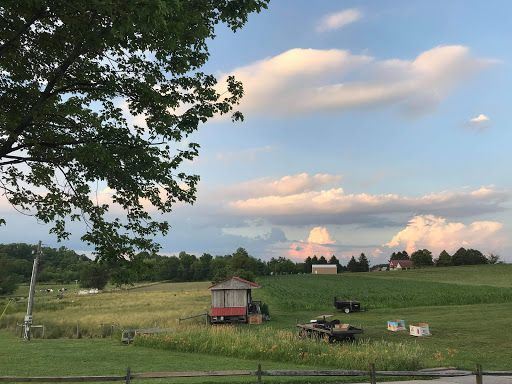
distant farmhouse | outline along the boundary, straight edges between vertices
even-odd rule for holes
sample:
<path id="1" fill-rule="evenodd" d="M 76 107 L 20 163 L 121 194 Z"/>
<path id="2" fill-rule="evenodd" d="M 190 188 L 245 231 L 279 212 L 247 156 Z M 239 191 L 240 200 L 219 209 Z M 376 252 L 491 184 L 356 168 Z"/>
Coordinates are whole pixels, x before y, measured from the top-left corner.
<path id="1" fill-rule="evenodd" d="M 312 274 L 337 274 L 337 265 L 335 264 L 313 264 L 312 267 Z"/>
<path id="2" fill-rule="evenodd" d="M 261 323 L 261 313 L 260 302 L 252 301 L 251 289 L 260 288 L 260 285 L 254 283 L 237 277 L 233 277 L 208 287 L 211 291 L 211 321 L 213 324 L 218 323 L 245 323 L 250 322 Z"/>
<path id="3" fill-rule="evenodd" d="M 389 270 L 406 270 L 414 268 L 413 262 L 410 260 L 390 260 Z"/>

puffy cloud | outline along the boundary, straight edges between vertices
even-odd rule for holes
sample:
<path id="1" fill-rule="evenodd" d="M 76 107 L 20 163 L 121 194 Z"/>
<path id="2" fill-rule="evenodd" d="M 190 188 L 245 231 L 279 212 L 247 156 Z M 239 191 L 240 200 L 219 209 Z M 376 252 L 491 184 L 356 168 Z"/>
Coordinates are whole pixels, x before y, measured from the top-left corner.
<path id="1" fill-rule="evenodd" d="M 470 122 L 475 123 L 481 123 L 490 121 L 490 119 L 486 116 L 482 114 L 479 115 L 479 116 L 470 120 Z"/>
<path id="2" fill-rule="evenodd" d="M 474 222 L 468 225 L 458 222 L 447 222 L 446 219 L 432 215 L 419 215 L 410 220 L 408 226 L 393 237 L 391 241 L 382 245 L 390 248 L 395 247 L 405 247 L 408 253 L 411 253 L 418 249 L 427 248 L 432 251 L 434 255 L 439 254 L 443 249 L 450 253 L 455 251 L 462 246 L 467 247 L 477 248 L 502 241 L 500 231 L 503 227 L 502 223 L 488 221 Z"/>
<path id="3" fill-rule="evenodd" d="M 216 194 L 230 198 L 240 198 L 270 196 L 286 196 L 303 193 L 327 186 L 338 185 L 343 177 L 342 175 L 316 174 L 311 176 L 306 173 L 301 174 L 285 176 L 278 180 L 274 181 L 268 177 L 253 180 L 228 187 L 219 188 Z"/>
<path id="4" fill-rule="evenodd" d="M 265 217 L 271 221 L 280 223 L 289 222 L 288 218 L 297 223 L 308 224 L 318 221 L 343 224 L 348 217 L 352 223 L 374 220 L 375 215 L 418 212 L 423 213 L 437 213 L 454 216 L 465 216 L 488 212 L 493 212 L 501 209 L 501 204 L 510 199 L 511 193 L 507 191 L 499 191 L 489 187 L 483 187 L 474 191 L 433 193 L 416 198 L 394 194 L 371 195 L 367 194 L 346 194 L 342 188 L 276 195 L 269 193 L 265 196 L 230 202 L 229 206 L 238 214 Z"/>
<path id="5" fill-rule="evenodd" d="M 334 244 L 335 242 L 331 237 L 326 228 L 322 227 L 314 227 L 310 232 L 308 239 L 308 243 L 323 244 Z"/>
<path id="6" fill-rule="evenodd" d="M 333 30 L 335 30 L 352 23 L 358 20 L 362 17 L 362 13 L 357 9 L 353 8 L 351 9 L 347 9 L 336 13 L 332 13 L 324 16 L 320 22 L 317 27 L 317 32 L 323 32 Z"/>
<path id="7" fill-rule="evenodd" d="M 483 114 L 480 114 L 480 115 L 474 118 L 473 118 L 466 122 L 466 126 L 473 129 L 479 130 L 483 130 L 489 127 L 490 123 L 490 118 Z"/>
<path id="8" fill-rule="evenodd" d="M 353 54 L 345 50 L 292 49 L 279 55 L 261 60 L 252 64 L 234 69 L 230 74 L 243 82 L 245 94 L 240 107 L 247 114 L 266 114 L 282 116 L 291 116 L 329 110 L 340 112 L 349 109 L 365 107 L 371 108 L 397 104 L 408 114 L 418 115 L 427 112 L 444 100 L 455 88 L 469 77 L 497 61 L 473 57 L 466 46 L 440 46 L 421 53 L 413 60 L 392 59 L 379 61 L 367 55 Z"/>
<path id="9" fill-rule="evenodd" d="M 317 255 L 318 257 L 323 256 L 327 258 L 337 250 L 335 247 L 329 246 L 336 243 L 331 236 L 325 227 L 315 227 L 310 231 L 307 243 L 302 240 L 292 243 L 288 251 L 288 257 L 299 260 L 303 260 L 310 256 L 310 257 Z"/>

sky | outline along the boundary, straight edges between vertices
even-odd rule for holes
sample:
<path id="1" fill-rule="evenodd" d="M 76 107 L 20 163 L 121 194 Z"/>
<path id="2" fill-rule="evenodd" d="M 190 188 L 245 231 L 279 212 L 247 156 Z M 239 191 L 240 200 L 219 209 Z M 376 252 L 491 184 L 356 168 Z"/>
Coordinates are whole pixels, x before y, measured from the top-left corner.
<path id="1" fill-rule="evenodd" d="M 185 251 L 196 254 L 226 255 L 243 246 L 250 255 L 266 260 L 283 256 L 299 262 L 309 256 L 337 256 L 344 265 L 352 255 L 366 254 L 373 265 L 387 262 L 393 251 L 429 249 L 436 258 L 443 249 L 452 254 L 461 247 L 478 249 L 485 254 L 496 253 L 506 262 L 512 262 L 512 175 L 511 129 L 512 33 L 509 21 L 512 5 L 509 1 L 353 1 L 272 0 L 267 10 L 251 15 L 245 27 L 236 33 L 221 25 L 216 31 L 216 38 L 208 43 L 211 57 L 203 71 L 217 75 L 220 91 L 228 74 L 244 82 L 245 95 L 238 108 L 245 115 L 245 122 L 232 123 L 229 119 L 217 118 L 203 125 L 180 145 L 195 141 L 201 145 L 199 157 L 182 168 L 201 177 L 195 205 L 177 204 L 172 214 L 154 217 L 168 220 L 172 227 L 167 236 L 158 238 L 165 256 Z M 0 229 L 0 242 L 42 243 L 54 247 L 62 245 L 88 255 L 93 250 L 79 240 L 86 226 L 74 223 L 72 239 L 59 244 L 46 226 L 20 214 L 4 203 L 0 208 L 8 223 Z M 112 192 L 105 188 L 102 193 L 107 197 Z"/>

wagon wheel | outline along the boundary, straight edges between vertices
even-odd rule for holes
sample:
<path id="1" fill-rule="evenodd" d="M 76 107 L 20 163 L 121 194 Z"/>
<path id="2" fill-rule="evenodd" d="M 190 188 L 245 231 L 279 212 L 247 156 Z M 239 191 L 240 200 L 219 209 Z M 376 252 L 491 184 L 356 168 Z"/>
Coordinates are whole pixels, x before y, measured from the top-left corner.
<path id="1" fill-rule="evenodd" d="M 350 310 L 348 307 L 344 307 L 342 311 L 347 314 L 351 311 Z"/>

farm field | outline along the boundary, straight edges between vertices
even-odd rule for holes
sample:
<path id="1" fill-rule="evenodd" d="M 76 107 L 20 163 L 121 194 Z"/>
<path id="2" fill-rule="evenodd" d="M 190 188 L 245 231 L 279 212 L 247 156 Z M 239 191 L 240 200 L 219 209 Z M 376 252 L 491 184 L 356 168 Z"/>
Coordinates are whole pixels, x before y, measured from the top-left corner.
<path id="1" fill-rule="evenodd" d="M 294 275 L 261 277 L 258 282 L 263 288 L 253 290 L 253 298 L 268 303 L 272 320 L 261 326 L 218 327 L 216 331 L 199 325 L 204 318 L 193 320 L 164 339 L 154 340 L 138 340 L 135 347 L 122 347 L 113 341 L 115 347 L 161 354 L 181 354 L 200 357 L 208 356 L 267 364 L 280 364 L 284 368 L 307 365 L 317 368 L 336 368 L 341 369 L 366 367 L 367 359 L 376 360 L 378 369 L 412 369 L 439 366 L 454 366 L 461 369 L 473 369 L 478 362 L 488 370 L 512 370 L 512 334 L 507 331 L 512 313 L 512 270 L 509 265 L 498 266 L 463 267 L 395 272 L 383 272 L 331 275 Z M 39 295 L 35 313 L 36 323 L 46 323 L 66 330 L 60 337 L 74 337 L 76 322 L 81 324 L 86 338 L 98 335 L 99 323 L 118 323 L 123 327 L 150 327 L 157 321 L 160 327 L 177 327 L 177 318 L 204 312 L 209 306 L 209 282 L 196 283 L 163 283 L 110 293 L 80 297 L 67 293 L 62 301 Z M 330 345 L 312 340 L 298 341 L 295 323 L 308 321 L 321 314 L 336 314 L 341 321 L 363 326 L 365 335 L 357 344 Z M 406 323 L 425 322 L 429 324 L 432 336 L 415 339 L 406 332 L 390 332 L 386 330 L 387 320 L 404 319 Z M 345 314 L 337 313 L 333 306 L 333 296 L 360 301 L 371 310 L 365 312 Z M 86 349 L 112 341 L 95 339 L 60 339 L 56 340 L 37 340 L 37 343 L 80 343 Z M 11 322 L 23 318 L 27 302 L 17 302 L 9 308 L 7 315 Z M 453 283 L 447 283 L 446 271 L 451 271 Z M 190 368 L 177 370 L 196 370 L 195 363 L 190 362 Z M 471 280 L 468 270 L 479 276 Z M 8 333 L 0 333 L 0 340 L 5 337 Z M 5 327 L 5 319 L 0 322 L 0 327 Z M 14 356 L 20 351 L 13 349 Z"/>
<path id="2" fill-rule="evenodd" d="M 490 265 L 468 266 L 462 266 L 442 268 L 430 268 L 402 271 L 392 271 L 375 272 L 371 274 L 372 276 L 385 279 L 393 279 L 398 278 L 402 280 L 406 280 L 427 281 L 466 285 L 485 286 L 512 287 L 512 264 L 506 264 L 504 265 Z M 395 275 L 396 272 L 400 273 L 400 275 Z"/>

